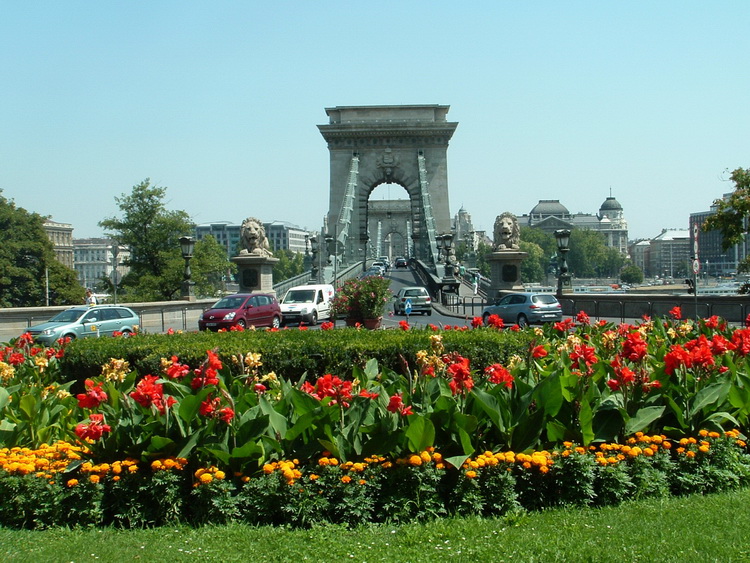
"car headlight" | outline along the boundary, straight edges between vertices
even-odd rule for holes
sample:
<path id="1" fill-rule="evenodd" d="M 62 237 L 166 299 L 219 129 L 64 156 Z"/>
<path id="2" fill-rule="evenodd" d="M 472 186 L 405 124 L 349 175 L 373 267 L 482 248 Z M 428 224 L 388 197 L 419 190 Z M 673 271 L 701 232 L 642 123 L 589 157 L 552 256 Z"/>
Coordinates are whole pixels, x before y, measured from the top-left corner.
<path id="1" fill-rule="evenodd" d="M 223 320 L 232 320 L 235 318 L 236 314 L 236 312 L 230 312 L 224 316 Z"/>
<path id="2" fill-rule="evenodd" d="M 52 329 L 46 329 L 41 333 L 44 335 L 52 335 L 54 332 L 54 330 Z"/>

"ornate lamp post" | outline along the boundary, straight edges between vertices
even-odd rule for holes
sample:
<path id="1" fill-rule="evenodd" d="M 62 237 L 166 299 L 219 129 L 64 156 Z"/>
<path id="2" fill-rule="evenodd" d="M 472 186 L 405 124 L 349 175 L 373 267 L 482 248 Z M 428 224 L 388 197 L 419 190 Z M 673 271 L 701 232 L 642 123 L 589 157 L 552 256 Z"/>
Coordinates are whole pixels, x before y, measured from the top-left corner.
<path id="1" fill-rule="evenodd" d="M 554 232 L 561 261 L 557 286 L 557 297 L 562 297 L 563 293 L 568 293 L 572 292 L 572 288 L 571 277 L 568 273 L 568 267 L 566 259 L 566 255 L 569 250 L 570 235 L 571 231 L 567 229 L 562 229 Z"/>
<path id="2" fill-rule="evenodd" d="M 179 239 L 182 255 L 185 261 L 184 275 L 182 285 L 182 300 L 195 301 L 195 296 L 193 290 L 194 282 L 191 281 L 191 276 L 190 261 L 193 255 L 195 240 L 189 236 L 184 236 Z"/>
<path id="3" fill-rule="evenodd" d="M 317 237 L 314 236 L 309 238 L 311 246 L 312 256 L 311 279 L 317 283 L 319 283 L 319 271 L 318 254 L 319 250 Z"/>

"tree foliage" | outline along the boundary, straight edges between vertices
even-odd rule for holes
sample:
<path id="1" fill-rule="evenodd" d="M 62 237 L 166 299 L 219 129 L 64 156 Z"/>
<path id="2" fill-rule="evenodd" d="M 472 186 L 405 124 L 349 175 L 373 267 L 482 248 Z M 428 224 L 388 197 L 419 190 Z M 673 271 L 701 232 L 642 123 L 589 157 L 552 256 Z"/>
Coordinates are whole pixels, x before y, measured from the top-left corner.
<path id="1" fill-rule="evenodd" d="M 280 249 L 273 253 L 275 258 L 280 260 L 275 264 L 273 269 L 274 283 L 278 283 L 286 280 L 301 274 L 305 271 L 304 257 L 301 253 Z"/>
<path id="2" fill-rule="evenodd" d="M 540 283 L 544 280 L 545 276 L 547 260 L 545 259 L 544 252 L 541 246 L 533 242 L 529 242 L 521 240 L 519 244 L 520 250 L 529 254 L 521 263 L 520 272 L 521 281 L 527 283 Z"/>
<path id="3" fill-rule="evenodd" d="M 0 307 L 44 306 L 46 302 L 46 284 L 49 279 L 50 304 L 77 304 L 83 302 L 84 290 L 78 282 L 76 272 L 56 260 L 52 244 L 43 228 L 45 218 L 39 215 L 17 207 L 13 201 L 5 198 L 0 189 Z"/>
<path id="4" fill-rule="evenodd" d="M 714 201 L 716 213 L 708 217 L 702 225 L 702 230 L 706 232 L 714 230 L 719 230 L 723 238 L 722 243 L 724 251 L 742 242 L 746 234 L 750 232 L 750 222 L 748 218 L 750 214 L 750 169 L 737 168 L 731 174 L 730 179 L 735 185 L 735 189 L 727 199 L 718 199 Z M 747 270 L 748 260 L 746 256 L 743 270 Z"/>
<path id="5" fill-rule="evenodd" d="M 175 299 L 180 293 L 180 284 L 183 277 L 184 265 L 179 244 L 179 238 L 193 231 L 193 223 L 185 211 L 167 211 L 164 200 L 167 188 L 149 185 L 151 180 L 147 179 L 134 186 L 130 195 L 123 194 L 115 199 L 122 213 L 122 218 L 112 217 L 100 221 L 99 225 L 107 231 L 107 236 L 130 248 L 131 255 L 125 264 L 130 267 L 130 272 L 124 278 L 121 285 L 129 301 L 137 300 L 150 301 Z"/>
<path id="6" fill-rule="evenodd" d="M 639 284 L 643 282 L 644 276 L 642 270 L 637 266 L 631 263 L 629 263 L 622 268 L 620 274 L 620 279 L 623 283 L 630 284 Z"/>

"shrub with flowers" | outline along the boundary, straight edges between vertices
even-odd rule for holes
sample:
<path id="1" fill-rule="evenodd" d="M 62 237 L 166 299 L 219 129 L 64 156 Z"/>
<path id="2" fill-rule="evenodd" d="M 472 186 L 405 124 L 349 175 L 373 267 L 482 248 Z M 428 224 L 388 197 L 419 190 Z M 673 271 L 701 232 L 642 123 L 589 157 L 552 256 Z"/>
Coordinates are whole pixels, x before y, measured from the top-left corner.
<path id="1" fill-rule="evenodd" d="M 379 276 L 369 276 L 362 279 L 349 279 L 337 291 L 332 304 L 333 315 L 337 318 L 347 318 L 359 321 L 366 319 L 376 319 L 383 316 L 387 304 L 392 297 L 390 286 L 390 279 Z"/>
<path id="2" fill-rule="evenodd" d="M 0 525 L 35 528 L 66 522 L 66 513 L 82 524 L 153 525 L 182 521 L 196 523 L 239 520 L 308 526 L 321 522 L 404 520 L 472 511 L 483 514 L 560 505 L 613 504 L 626 498 L 713 491 L 750 484 L 750 461 L 745 440 L 750 414 L 748 367 L 750 328 L 732 328 L 720 319 L 684 320 L 675 310 L 669 319 L 647 319 L 635 324 L 594 323 L 583 315 L 531 330 L 526 351 L 487 365 L 473 365 L 470 352 L 450 348 L 438 328 L 392 331 L 404 339 L 422 338 L 427 345 L 397 371 L 380 367 L 374 359 L 338 373 L 310 374 L 294 382 L 264 368 L 262 355 L 251 351 L 221 359 L 217 349 L 206 350 L 203 362 L 189 363 L 175 354 L 161 360 L 159 371 L 142 375 L 130 370 L 127 360 L 113 358 L 102 367 L 101 375 L 84 380 L 80 394 L 71 395 L 57 364 L 68 344 L 42 349 L 23 337 L 0 351 L 0 496 L 19 500 L 7 510 L 0 506 Z M 502 326 L 477 324 L 471 334 L 498 333 Z"/>

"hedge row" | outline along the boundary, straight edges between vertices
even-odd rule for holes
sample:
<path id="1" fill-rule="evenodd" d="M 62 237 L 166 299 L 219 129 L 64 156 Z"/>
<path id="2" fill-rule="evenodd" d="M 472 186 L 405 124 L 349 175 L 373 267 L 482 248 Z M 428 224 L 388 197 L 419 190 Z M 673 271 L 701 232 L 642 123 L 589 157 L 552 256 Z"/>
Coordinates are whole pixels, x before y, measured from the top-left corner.
<path id="1" fill-rule="evenodd" d="M 371 331 L 348 328 L 332 330 L 302 330 L 292 329 L 275 332 L 266 330 L 218 333 L 185 333 L 178 335 L 140 335 L 126 339 L 120 337 L 78 340 L 69 344 L 61 361 L 61 370 L 79 382 L 100 375 L 102 367 L 112 358 L 126 359 L 139 374 L 159 373 L 161 358 L 171 358 L 174 354 L 184 363 L 194 366 L 200 365 L 206 358 L 206 351 L 216 349 L 223 362 L 236 354 L 261 353 L 265 372 L 281 373 L 287 380 L 296 381 L 306 372 L 311 376 L 318 376 L 328 373 L 341 376 L 349 375 L 354 365 L 364 366 L 368 359 L 378 358 L 379 365 L 404 374 L 407 367 L 414 369 L 416 352 L 430 348 L 431 330 L 387 330 Z M 517 354 L 525 357 L 535 336 L 532 331 L 515 332 L 485 329 L 462 331 L 458 330 L 440 331 L 446 352 L 459 352 L 462 356 L 471 358 L 474 365 L 485 366 L 497 363 L 506 364 L 510 357 Z"/>

